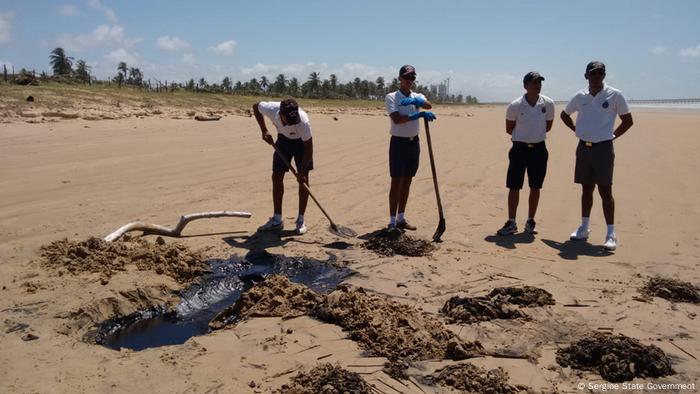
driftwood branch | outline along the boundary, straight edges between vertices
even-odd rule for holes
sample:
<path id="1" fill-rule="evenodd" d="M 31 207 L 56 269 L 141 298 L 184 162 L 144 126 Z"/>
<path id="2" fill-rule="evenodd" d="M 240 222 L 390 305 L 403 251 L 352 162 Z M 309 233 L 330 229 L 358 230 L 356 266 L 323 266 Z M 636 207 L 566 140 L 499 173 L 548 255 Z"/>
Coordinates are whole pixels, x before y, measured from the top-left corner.
<path id="1" fill-rule="evenodd" d="M 196 115 L 194 119 L 198 121 L 217 121 L 221 119 L 221 116 L 215 115 Z"/>
<path id="2" fill-rule="evenodd" d="M 117 240 L 125 234 L 132 231 L 143 231 L 148 234 L 152 234 L 176 237 L 180 237 L 185 226 L 191 221 L 199 219 L 225 217 L 237 217 L 248 218 L 253 215 L 248 212 L 224 211 L 209 212 L 197 213 L 181 216 L 177 225 L 173 229 L 159 225 L 141 222 L 131 222 L 121 227 L 115 231 L 104 237 L 104 241 L 111 242 Z"/>

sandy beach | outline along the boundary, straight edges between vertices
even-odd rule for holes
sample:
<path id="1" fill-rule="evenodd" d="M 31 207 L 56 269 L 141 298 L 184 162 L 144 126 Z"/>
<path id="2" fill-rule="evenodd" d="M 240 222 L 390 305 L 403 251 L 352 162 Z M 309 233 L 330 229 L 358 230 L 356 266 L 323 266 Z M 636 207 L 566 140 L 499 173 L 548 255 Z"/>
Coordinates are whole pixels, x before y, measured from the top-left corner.
<path id="1" fill-rule="evenodd" d="M 253 233 L 272 213 L 270 174 L 272 151 L 261 139 L 255 120 L 244 113 L 226 114 L 220 121 L 202 122 L 163 115 L 106 120 L 69 119 L 31 124 L 18 117 L 0 125 L 0 312 L 4 326 L 0 332 L 0 393 L 167 392 L 189 393 L 270 392 L 288 382 L 290 377 L 321 362 L 335 363 L 359 373 L 382 392 L 436 392 L 436 387 L 394 380 L 382 371 L 383 358 L 371 357 L 338 326 L 303 317 L 286 320 L 275 317 L 246 319 L 235 327 L 192 338 L 184 344 L 133 351 L 116 351 L 80 340 L 88 327 L 75 325 L 75 316 L 88 316 L 96 322 L 152 306 L 178 303 L 174 292 L 184 286 L 168 276 L 132 268 L 115 274 L 104 285 L 99 274 L 61 275 L 40 265 L 40 247 L 65 237 L 77 241 L 104 236 L 129 222 L 140 220 L 172 227 L 183 214 L 221 210 L 248 211 L 253 218 L 223 218 L 193 222 L 178 241 L 215 259 L 262 249 L 278 254 L 327 259 L 330 252 L 356 273 L 344 282 L 416 307 L 445 321 L 438 311 L 451 296 L 482 296 L 498 286 L 536 286 L 552 293 L 556 305 L 533 309 L 529 319 L 497 320 L 471 324 L 445 324 L 463 340 L 479 340 L 486 350 L 505 350 L 522 357 L 477 357 L 466 361 L 488 368 L 504 367 L 513 383 L 530 387 L 533 392 L 579 393 L 578 384 L 606 383 L 598 374 L 561 367 L 555 360 L 556 350 L 590 331 L 619 333 L 659 347 L 669 356 L 676 374 L 658 379 L 634 379 L 634 383 L 700 383 L 700 328 L 697 304 L 675 303 L 659 298 L 641 299 L 638 290 L 650 277 L 658 275 L 700 284 L 700 179 L 697 175 L 700 113 L 634 111 L 635 126 L 615 143 L 616 159 L 614 186 L 619 247 L 613 254 L 602 250 L 606 226 L 597 193 L 592 214 L 590 244 L 567 240 L 580 221 L 580 188 L 572 182 L 577 138 L 557 118 L 548 137 L 549 165 L 537 217 L 539 235 L 494 236 L 507 217 L 505 178 L 510 141 L 504 130 L 504 106 L 437 106 L 431 134 L 448 231 L 431 257 L 383 257 L 360 247 L 362 240 L 354 238 L 346 250 L 328 247 L 339 239 L 327 231 L 328 221 L 310 201 L 306 218 L 309 231 L 304 236 L 256 237 Z M 388 119 L 381 110 L 333 111 L 310 108 L 316 166 L 310 177 L 312 190 L 335 221 L 364 235 L 386 226 L 388 219 Z M 437 224 L 438 216 L 425 139 L 422 133 L 421 166 L 413 184 L 406 217 L 419 227 L 413 235 L 429 240 Z M 297 205 L 296 183 L 287 175 L 283 215 L 288 229 L 292 229 Z M 411 376 L 425 375 L 454 360 L 419 361 L 408 370 Z M 522 192 L 518 226 L 524 226 L 527 197 Z M 29 332 L 39 339 L 22 340 Z"/>

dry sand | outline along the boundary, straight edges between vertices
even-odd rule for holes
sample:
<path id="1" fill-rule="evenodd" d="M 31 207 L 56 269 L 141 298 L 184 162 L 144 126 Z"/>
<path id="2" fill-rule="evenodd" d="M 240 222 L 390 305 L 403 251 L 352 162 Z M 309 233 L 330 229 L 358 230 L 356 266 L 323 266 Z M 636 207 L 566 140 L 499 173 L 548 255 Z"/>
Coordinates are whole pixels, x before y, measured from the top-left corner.
<path id="1" fill-rule="evenodd" d="M 338 240 L 326 231 L 327 221 L 311 203 L 307 215 L 309 232 L 303 236 L 249 238 L 271 213 L 270 171 L 272 152 L 261 140 L 254 119 L 236 115 L 214 122 L 158 117 L 92 121 L 78 119 L 31 123 L 15 117 L 0 126 L 0 379 L 0 392 L 270 392 L 289 382 L 290 377 L 326 361 L 358 373 L 382 392 L 432 392 L 434 388 L 394 380 L 381 371 L 385 359 L 370 357 L 337 326 L 307 318 L 255 318 L 179 345 L 139 351 L 117 351 L 81 342 L 85 328 L 76 323 L 76 316 L 97 321 L 150 306 L 178 302 L 171 291 L 182 286 L 169 277 L 127 266 L 103 285 L 99 273 L 61 276 L 39 264 L 40 246 L 65 237 L 76 240 L 105 235 L 128 222 L 139 220 L 170 226 L 183 214 L 219 210 L 252 211 L 252 219 L 217 219 L 190 224 L 180 242 L 211 257 L 226 257 L 257 248 L 288 255 L 324 258 L 329 250 L 359 273 L 346 282 L 436 315 L 451 296 L 482 296 L 496 287 L 530 285 L 550 291 L 557 304 L 527 311 L 528 319 L 495 320 L 469 325 L 447 325 L 465 341 L 479 340 L 487 350 L 521 358 L 484 357 L 467 360 L 480 367 L 505 369 L 512 384 L 529 386 L 536 392 L 578 392 L 578 382 L 604 382 L 599 375 L 560 367 L 555 360 L 556 350 L 592 331 L 619 333 L 659 347 L 670 356 L 676 375 L 655 379 L 636 379 L 634 383 L 667 382 L 700 384 L 698 305 L 641 298 L 637 289 L 656 274 L 700 284 L 700 179 L 698 173 L 700 114 L 635 113 L 635 126 L 616 143 L 615 190 L 619 249 L 613 254 L 601 251 L 605 227 L 598 197 L 593 206 L 591 244 L 568 242 L 568 235 L 579 222 L 579 188 L 572 183 L 576 138 L 557 120 L 548 138 L 549 167 L 538 214 L 538 235 L 500 238 L 493 235 L 506 219 L 505 176 L 509 141 L 503 129 L 503 106 L 437 108 L 439 118 L 431 127 L 447 228 L 442 245 L 429 257 L 383 257 L 361 247 L 359 238 L 345 251 L 323 246 Z M 311 110 L 316 167 L 311 176 L 311 188 L 337 222 L 365 235 L 387 223 L 388 164 L 388 120 L 379 112 L 338 111 L 324 114 Z M 437 212 L 424 139 L 421 167 L 414 182 L 407 217 L 418 226 L 417 237 L 429 239 L 437 224 Z M 296 213 L 296 186 L 289 176 L 283 215 L 289 228 Z M 433 360 L 416 363 L 408 371 L 411 376 L 428 375 L 454 361 Z M 527 199 L 522 194 L 518 222 L 523 226 Z"/>

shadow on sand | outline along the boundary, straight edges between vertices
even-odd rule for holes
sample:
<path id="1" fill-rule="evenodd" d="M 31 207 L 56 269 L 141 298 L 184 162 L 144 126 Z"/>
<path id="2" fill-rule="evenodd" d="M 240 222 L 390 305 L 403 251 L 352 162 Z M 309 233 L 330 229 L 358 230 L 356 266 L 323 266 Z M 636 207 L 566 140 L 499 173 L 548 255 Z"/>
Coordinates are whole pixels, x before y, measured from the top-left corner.
<path id="1" fill-rule="evenodd" d="M 568 240 L 562 243 L 552 240 L 543 239 L 542 242 L 552 248 L 559 250 L 558 254 L 561 258 L 569 260 L 576 260 L 580 256 L 604 257 L 614 254 L 606 250 L 601 246 L 593 245 L 586 241 L 578 241 Z"/>
<path id="2" fill-rule="evenodd" d="M 508 249 L 516 249 L 516 244 L 528 244 L 533 243 L 535 238 L 534 235 L 527 233 L 523 232 L 508 236 L 490 235 L 483 239 L 488 242 L 494 243 L 499 246 Z"/>

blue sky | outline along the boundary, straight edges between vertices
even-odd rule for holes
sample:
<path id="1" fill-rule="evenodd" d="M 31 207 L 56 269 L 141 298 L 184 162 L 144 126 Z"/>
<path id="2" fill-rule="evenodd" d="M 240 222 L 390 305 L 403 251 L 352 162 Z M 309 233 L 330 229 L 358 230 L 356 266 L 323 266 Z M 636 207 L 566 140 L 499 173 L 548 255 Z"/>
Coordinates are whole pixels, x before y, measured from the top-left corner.
<path id="1" fill-rule="evenodd" d="M 633 99 L 700 97 L 700 0 L 520 1 L 324 1 L 232 1 L 38 0 L 0 0 L 0 63 L 39 70 L 49 70 L 48 56 L 53 47 L 62 46 L 74 59 L 85 59 L 99 78 L 114 75 L 119 60 L 141 68 L 147 78 L 181 81 L 203 77 L 210 82 L 219 82 L 226 76 L 242 81 L 263 75 L 273 78 L 280 73 L 305 80 L 311 71 L 319 71 L 324 79 L 334 72 L 342 82 L 357 77 L 370 79 L 394 77 L 402 64 L 414 64 L 421 84 L 435 83 L 451 77 L 451 92 L 475 95 L 483 101 L 508 101 L 522 93 L 522 75 L 536 69 L 546 77 L 542 94 L 565 101 L 586 84 L 582 74 L 588 60 L 601 59 L 608 67 L 607 81 Z"/>

